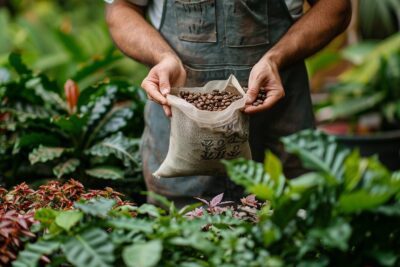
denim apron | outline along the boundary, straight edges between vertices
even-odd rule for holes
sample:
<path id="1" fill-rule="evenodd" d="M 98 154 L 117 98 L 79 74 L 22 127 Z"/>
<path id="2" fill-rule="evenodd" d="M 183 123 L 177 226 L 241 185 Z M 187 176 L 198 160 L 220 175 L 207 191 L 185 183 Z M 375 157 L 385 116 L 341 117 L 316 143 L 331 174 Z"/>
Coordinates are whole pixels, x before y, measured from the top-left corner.
<path id="1" fill-rule="evenodd" d="M 258 61 L 290 28 L 293 22 L 284 0 L 165 0 L 164 11 L 160 28 L 160 33 L 181 58 L 187 72 L 187 86 L 202 86 L 210 80 L 223 80 L 234 74 L 242 85 L 246 87 L 251 69 Z M 287 177 L 294 177 L 302 172 L 298 160 L 285 152 L 279 138 L 306 128 L 314 128 L 314 119 L 311 102 L 307 74 L 304 62 L 300 61 L 280 71 L 281 79 L 287 96 L 270 110 L 250 116 L 250 133 L 249 138 L 253 159 L 262 162 L 267 148 L 279 156 L 283 163 Z M 224 192 L 226 199 L 237 201 L 243 194 L 242 188 L 233 184 L 227 177 L 216 177 L 200 176 L 157 179 L 151 175 L 160 165 L 167 154 L 169 142 L 170 122 L 158 104 L 148 101 L 145 110 L 145 127 L 141 149 L 143 162 L 143 171 L 148 190 L 163 195 L 172 200 L 179 206 L 193 202 L 193 197 L 198 196 L 208 198 Z"/>

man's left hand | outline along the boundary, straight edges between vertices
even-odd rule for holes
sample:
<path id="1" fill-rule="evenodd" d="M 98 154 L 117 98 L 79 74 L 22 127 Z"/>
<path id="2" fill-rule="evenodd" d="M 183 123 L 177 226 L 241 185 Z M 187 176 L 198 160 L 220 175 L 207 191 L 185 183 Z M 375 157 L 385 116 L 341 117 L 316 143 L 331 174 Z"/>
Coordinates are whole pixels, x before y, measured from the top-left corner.
<path id="1" fill-rule="evenodd" d="M 247 100 L 244 112 L 250 114 L 260 112 L 269 109 L 285 96 L 285 92 L 281 81 L 279 72 L 278 67 L 276 63 L 268 57 L 263 57 L 252 69 L 250 74 L 248 86 L 247 96 Z M 260 88 L 265 88 L 267 97 L 261 105 L 255 106 L 252 105 L 256 99 Z"/>

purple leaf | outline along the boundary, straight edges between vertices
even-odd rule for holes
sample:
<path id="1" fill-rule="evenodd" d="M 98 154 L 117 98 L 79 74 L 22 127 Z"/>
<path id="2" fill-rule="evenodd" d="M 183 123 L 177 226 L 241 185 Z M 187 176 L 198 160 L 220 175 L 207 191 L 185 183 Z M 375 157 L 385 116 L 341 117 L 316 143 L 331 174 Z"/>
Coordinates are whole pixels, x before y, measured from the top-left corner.
<path id="1" fill-rule="evenodd" d="M 219 205 L 223 198 L 224 194 L 225 193 L 222 193 L 218 195 L 213 198 L 210 202 L 210 207 L 214 207 L 218 205 Z"/>
<path id="2" fill-rule="evenodd" d="M 210 206 L 210 203 L 208 201 L 198 197 L 193 197 L 196 199 L 200 201 L 208 206 Z"/>

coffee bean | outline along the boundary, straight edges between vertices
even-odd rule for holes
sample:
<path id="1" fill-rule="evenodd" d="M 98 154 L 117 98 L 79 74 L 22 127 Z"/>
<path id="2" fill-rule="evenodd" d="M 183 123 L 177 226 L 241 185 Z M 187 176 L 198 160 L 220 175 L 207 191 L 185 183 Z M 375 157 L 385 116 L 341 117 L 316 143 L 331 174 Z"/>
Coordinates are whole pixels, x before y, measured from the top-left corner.
<path id="1" fill-rule="evenodd" d="M 221 111 L 227 108 L 233 102 L 242 98 L 242 95 L 236 95 L 233 93 L 225 91 L 221 92 L 217 90 L 214 90 L 210 93 L 193 93 L 182 91 L 177 94 L 182 98 L 196 107 L 201 110 L 216 111 Z"/>

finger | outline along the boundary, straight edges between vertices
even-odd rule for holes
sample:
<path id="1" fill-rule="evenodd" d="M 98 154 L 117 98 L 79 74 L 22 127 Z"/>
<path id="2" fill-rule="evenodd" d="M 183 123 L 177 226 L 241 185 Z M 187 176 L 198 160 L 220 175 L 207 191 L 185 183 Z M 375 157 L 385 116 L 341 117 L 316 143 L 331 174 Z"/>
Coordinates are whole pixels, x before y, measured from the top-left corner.
<path id="1" fill-rule="evenodd" d="M 246 103 L 249 104 L 253 103 L 256 99 L 260 88 L 261 86 L 261 80 L 256 77 L 255 76 L 253 73 L 251 73 L 249 78 L 248 89 L 246 93 L 247 97 L 247 99 Z"/>
<path id="2" fill-rule="evenodd" d="M 262 104 L 258 106 L 247 105 L 244 110 L 244 113 L 251 114 L 252 114 L 264 111 L 269 109 L 275 105 L 281 98 L 279 95 L 269 95 Z"/>
<path id="3" fill-rule="evenodd" d="M 158 88 L 155 84 L 150 82 L 144 81 L 142 84 L 143 89 L 145 90 L 150 97 L 150 99 L 160 104 L 165 105 L 167 104 L 167 101 L 165 97 L 159 92 Z"/>
<path id="4" fill-rule="evenodd" d="M 165 96 L 170 93 L 171 86 L 170 85 L 169 76 L 167 72 L 161 72 L 159 75 L 159 87 L 162 95 Z"/>
<path id="5" fill-rule="evenodd" d="M 172 115 L 171 109 L 170 106 L 166 105 L 161 106 L 163 107 L 164 112 L 167 117 L 171 117 Z"/>

